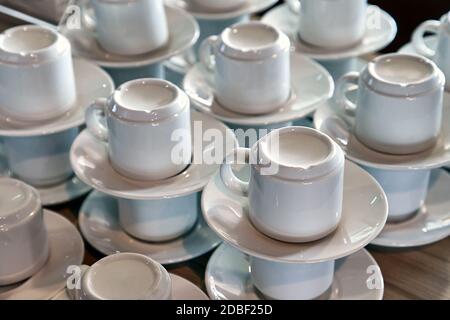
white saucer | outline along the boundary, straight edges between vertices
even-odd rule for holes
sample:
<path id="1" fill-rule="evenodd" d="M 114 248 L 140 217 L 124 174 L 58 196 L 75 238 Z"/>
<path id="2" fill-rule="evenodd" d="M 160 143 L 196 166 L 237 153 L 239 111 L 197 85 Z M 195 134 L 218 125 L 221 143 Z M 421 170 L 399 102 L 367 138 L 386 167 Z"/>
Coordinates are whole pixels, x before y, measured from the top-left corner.
<path id="1" fill-rule="evenodd" d="M 310 59 L 297 53 L 291 53 L 291 70 L 292 96 L 288 102 L 278 110 L 271 113 L 260 115 L 249 115 L 239 114 L 228 110 L 220 105 L 214 98 L 214 74 L 206 69 L 203 65 L 197 64 L 188 71 L 183 82 L 183 86 L 186 92 L 190 97 L 194 107 L 222 121 L 233 124 L 252 126 L 261 126 L 295 120 L 303 117 L 311 113 L 322 103 L 331 97 L 334 90 L 334 83 L 330 75 L 322 66 Z"/>
<path id="2" fill-rule="evenodd" d="M 0 300 L 43 300 L 50 299 L 58 292 L 65 287 L 67 274 L 66 271 L 68 266 L 75 265 L 80 265 L 84 257 L 84 246 L 82 238 L 75 227 L 66 219 L 58 214 L 48 210 L 44 210 L 44 222 L 48 230 L 50 251 L 48 259 L 46 263 L 38 272 L 28 279 L 18 284 L 5 287 L 0 286 Z"/>
<path id="3" fill-rule="evenodd" d="M 170 274 L 172 282 L 172 293 L 171 300 L 209 300 L 208 296 L 199 288 L 189 281 L 179 276 L 174 274 Z M 65 288 L 52 298 L 52 300 L 71 300 L 71 299 Z"/>
<path id="4" fill-rule="evenodd" d="M 442 169 L 435 169 L 432 173 L 427 197 L 424 206 L 417 215 L 406 221 L 398 223 L 387 223 L 383 230 L 377 238 L 371 242 L 371 244 L 385 247 L 402 248 L 419 246 L 433 243 L 450 236 L 450 199 L 449 195 L 450 185 L 450 174 Z M 442 228 L 436 229 L 432 228 L 439 226 Z M 427 230 L 431 227 L 433 230 Z"/>
<path id="5" fill-rule="evenodd" d="M 345 153 L 347 158 L 359 164 L 375 168 L 390 170 L 414 169 L 421 170 L 438 168 L 450 163 L 450 124 L 447 122 L 450 117 L 450 93 L 444 93 L 444 101 L 442 131 L 437 143 L 432 149 L 423 152 L 410 155 L 392 155 L 378 152 L 367 147 L 358 140 L 351 132 L 351 127 L 354 120 L 341 113 L 332 98 L 319 107 L 314 116 L 314 127 L 327 134 L 337 142 L 341 146 Z M 356 95 L 356 90 L 350 93 L 349 97 L 354 100 Z"/>
<path id="6" fill-rule="evenodd" d="M 415 49 L 411 42 L 410 42 L 402 46 L 398 51 L 399 53 L 414 54 L 419 54 Z M 429 36 L 424 38 L 425 43 L 431 48 L 435 48 L 437 47 L 438 37 L 436 36 Z"/>
<path id="7" fill-rule="evenodd" d="M 171 264 L 186 261 L 197 257 L 215 248 L 221 241 L 212 230 L 210 230 L 199 213 L 199 220 L 194 228 L 187 234 L 179 238 L 172 241 L 161 243 L 156 243 L 146 242 L 132 237 L 120 228 L 118 217 L 117 201 L 113 198 L 95 191 L 87 197 L 80 210 L 79 217 L 79 223 L 80 229 L 84 237 L 92 246 L 103 254 L 108 255 L 120 252 L 130 252 L 144 254 L 148 256 L 162 264 Z"/>
<path id="8" fill-rule="evenodd" d="M 234 248 L 223 243 L 213 254 L 208 263 L 205 275 L 205 282 L 208 295 L 214 300 L 265 300 L 263 296 L 253 285 L 250 272 L 249 256 Z M 366 272 L 369 266 L 378 266 L 376 261 L 364 248 L 349 256 L 336 261 L 334 279 L 332 285 L 329 290 L 317 299 L 324 300 L 382 300 L 384 289 L 384 282 L 380 289 L 369 289 L 367 285 L 368 278 L 370 275 Z M 378 277 L 382 280 L 382 275 L 379 271 Z"/>
<path id="9" fill-rule="evenodd" d="M 392 42 L 397 32 L 397 26 L 395 20 L 386 12 L 375 6 L 370 6 L 368 10 L 368 16 L 376 10 L 380 10 L 380 28 L 367 28 L 365 35 L 361 42 L 357 45 L 350 48 L 330 50 L 310 45 L 300 40 L 297 33 L 299 22 L 299 17 L 291 11 L 288 5 L 284 4 L 277 7 L 267 13 L 263 16 L 262 21 L 277 27 L 289 36 L 295 47 L 296 51 L 318 60 L 333 60 L 359 56 L 378 51 L 382 49 Z"/>
<path id="10" fill-rule="evenodd" d="M 0 114 L 0 136 L 19 137 L 35 136 L 52 134 L 73 128 L 84 124 L 85 120 L 85 110 L 95 99 L 110 96 L 114 89 L 114 84 L 110 76 L 103 70 L 91 62 L 79 59 L 74 59 L 74 68 L 77 96 L 77 100 L 73 109 L 58 118 L 47 121 L 37 123 L 31 122 L 20 122 L 7 117 Z"/>
<path id="11" fill-rule="evenodd" d="M 217 11 L 209 10 L 200 6 L 196 5 L 193 1 L 179 0 L 165 0 L 166 4 L 183 9 L 190 13 L 192 15 L 197 18 L 208 20 L 221 20 L 234 18 L 243 15 L 247 15 L 262 11 L 270 7 L 275 4 L 279 0 L 246 0 L 245 4 L 235 8 L 230 9 L 226 11 Z"/>
<path id="12" fill-rule="evenodd" d="M 193 45 L 197 40 L 199 36 L 199 30 L 198 25 L 194 18 L 182 10 L 166 6 L 167 21 L 169 26 L 169 43 L 161 49 L 144 54 L 128 56 L 113 54 L 106 51 L 98 44 L 94 31 L 89 30 L 85 28 L 77 29 L 65 29 L 62 31 L 69 39 L 72 45 L 73 54 L 89 60 L 103 67 L 116 68 L 125 68 L 145 66 L 160 62 L 183 52 Z"/>
<path id="13" fill-rule="evenodd" d="M 192 164 L 181 173 L 174 177 L 158 181 L 138 181 L 123 176 L 116 172 L 109 161 L 108 146 L 94 137 L 86 129 L 78 136 L 72 145 L 70 157 L 73 169 L 81 180 L 92 187 L 106 194 L 120 198 L 131 199 L 147 200 L 177 197 L 200 191 L 207 183 L 215 171 L 219 168 L 219 164 L 205 164 L 203 160 L 217 152 L 217 148 L 224 147 L 223 154 L 233 149 L 238 143 L 233 132 L 220 122 L 208 116 L 191 110 L 192 131 L 196 122 L 200 121 L 202 125 L 202 138 L 204 132 L 209 129 L 219 130 L 226 139 L 226 143 L 221 141 L 203 141 L 202 147 L 193 147 L 194 152 Z"/>
<path id="14" fill-rule="evenodd" d="M 287 243 L 270 238 L 256 229 L 248 218 L 248 197 L 237 195 L 228 190 L 223 183 L 218 171 L 204 190 L 202 197 L 202 209 L 205 220 L 208 224 L 223 240 L 250 255 L 273 261 L 303 263 L 310 263 L 327 261 L 341 258 L 359 250 L 369 243 L 380 233 L 386 222 L 388 210 L 386 197 L 381 187 L 370 175 L 353 163 L 346 160 L 344 180 L 344 194 L 342 216 L 341 222 L 335 231 L 323 239 L 307 243 Z M 248 166 L 241 167 L 240 175 L 248 174 Z"/>

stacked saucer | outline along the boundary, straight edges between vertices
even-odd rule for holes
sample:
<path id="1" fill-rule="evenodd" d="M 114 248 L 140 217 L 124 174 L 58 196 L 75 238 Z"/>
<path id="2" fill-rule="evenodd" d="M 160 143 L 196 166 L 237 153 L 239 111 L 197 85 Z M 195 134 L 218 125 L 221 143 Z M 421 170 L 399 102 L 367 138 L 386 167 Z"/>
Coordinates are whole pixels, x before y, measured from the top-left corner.
<path id="1" fill-rule="evenodd" d="M 234 129 L 243 129 L 244 133 L 250 128 L 257 130 L 256 138 L 250 145 L 270 130 L 291 125 L 293 121 L 306 116 L 314 111 L 317 106 L 331 97 L 334 87 L 332 78 L 324 68 L 310 59 L 292 51 L 289 38 L 276 28 L 260 22 L 239 23 L 226 29 L 218 36 L 211 36 L 203 42 L 200 52 L 200 62 L 191 68 L 184 79 L 183 86 L 195 108 L 224 122 Z"/>
<path id="2" fill-rule="evenodd" d="M 356 57 L 375 52 L 384 48 L 394 39 L 397 31 L 395 20 L 387 13 L 376 6 L 367 6 L 367 0 L 340 0 L 336 1 L 320 0 L 302 0 L 300 5 L 300 0 L 286 0 L 286 4 L 277 7 L 265 14 L 262 21 L 277 27 L 289 36 L 296 51 L 316 60 L 326 67 L 335 80 L 349 71 L 359 71 L 364 63 Z"/>
<path id="3" fill-rule="evenodd" d="M 144 255 L 132 253 L 117 253 L 104 258 L 98 261 L 90 267 L 83 265 L 73 269 L 75 279 L 67 284 L 66 288 L 56 295 L 52 300 L 208 300 L 208 297 L 197 287 L 192 283 L 174 274 L 169 274 L 165 268 L 159 263 Z"/>
<path id="4" fill-rule="evenodd" d="M 87 241 L 95 248 L 106 255 L 121 252 L 142 253 L 163 264 L 175 263 L 191 259 L 205 253 L 218 245 L 220 241 L 200 217 L 199 194 L 219 165 L 225 154 L 237 145 L 236 138 L 226 126 L 212 118 L 191 110 L 188 96 L 176 86 L 166 81 L 157 79 L 139 79 L 127 82 L 118 88 L 109 99 L 98 100 L 87 110 L 86 117 L 87 129 L 77 137 L 71 148 L 71 161 L 74 171 L 81 180 L 96 190 L 85 201 L 79 215 L 80 228 Z"/>
<path id="5" fill-rule="evenodd" d="M 450 133 L 448 121 L 450 114 L 450 97 L 447 93 L 443 94 L 444 76 L 432 61 L 415 55 L 399 54 L 391 54 L 378 57 L 370 62 L 361 74 L 351 73 L 345 76 L 338 82 L 335 97 L 320 107 L 314 117 L 315 127 L 332 137 L 343 149 L 348 159 L 358 164 L 374 176 L 385 190 L 389 205 L 388 223 L 380 235 L 372 244 L 388 247 L 410 247 L 433 243 L 450 235 L 450 217 L 448 213 L 450 208 L 447 193 L 450 184 L 450 175 L 440 168 L 450 162 L 450 152 L 448 148 Z M 349 86 L 353 87 L 351 91 L 347 90 Z"/>
<path id="6" fill-rule="evenodd" d="M 61 203 L 79 197 L 90 189 L 74 177 L 69 160 L 69 148 L 78 133 L 79 127 L 83 125 L 85 109 L 92 100 L 109 95 L 113 89 L 112 80 L 103 70 L 85 60 L 72 59 L 70 43 L 64 36 L 52 30 L 34 26 L 19 26 L 7 30 L 2 34 L 0 45 L 0 71 L 2 75 L 0 82 L 0 134 L 2 154 L 0 157 L 0 175 L 12 175 L 36 187 L 40 193 L 42 204 L 47 205 Z"/>
<path id="7" fill-rule="evenodd" d="M 178 55 L 190 48 L 196 41 L 199 35 L 198 25 L 194 18 L 180 9 L 169 6 L 164 6 L 163 0 L 121 1 L 102 1 L 96 0 L 90 2 L 93 8 L 87 7 L 80 11 L 84 12 L 83 23 L 77 28 L 67 25 L 62 25 L 62 31 L 72 43 L 74 54 L 94 62 L 107 70 L 111 74 L 117 86 L 132 79 L 153 77 L 158 78 L 164 78 L 164 72 L 163 61 L 173 56 Z"/>
<path id="8" fill-rule="evenodd" d="M 0 249 L 1 266 L 0 271 L 0 300 L 11 299 L 21 299 L 50 299 L 65 286 L 66 270 L 70 265 L 76 265 L 82 262 L 84 255 L 84 247 L 82 239 L 75 227 L 67 220 L 54 212 L 42 209 L 41 202 L 37 190 L 18 180 L 7 178 L 0 178 L 0 218 L 2 222 L 0 230 L 0 241 L 2 245 Z"/>
<path id="9" fill-rule="evenodd" d="M 213 254 L 207 268 L 206 281 L 209 296 L 214 299 L 252 299 L 257 298 L 280 299 L 381 299 L 383 294 L 383 279 L 377 264 L 363 248 L 379 234 L 384 226 L 388 214 L 386 197 L 381 187 L 368 173 L 345 159 L 342 150 L 331 138 L 314 129 L 303 127 L 287 127 L 270 132 L 249 149 L 240 148 L 226 158 L 226 162 L 204 189 L 202 199 L 202 211 L 207 224 L 228 244 L 221 247 Z M 250 166 L 240 164 L 240 160 L 245 160 Z M 353 277 L 346 277 L 350 272 Z"/>
<path id="10" fill-rule="evenodd" d="M 182 9 L 195 17 L 199 25 L 200 31 L 200 35 L 198 40 L 192 48 L 180 55 L 175 56 L 170 59 L 164 64 L 166 68 L 166 79 L 176 84 L 181 86 L 183 78 L 187 72 L 198 60 L 198 50 L 200 45 L 207 37 L 219 34 L 226 28 L 234 24 L 250 20 L 250 15 L 264 10 L 275 4 L 277 0 L 197 0 L 191 1 L 181 0 L 165 0 L 168 5 Z"/>

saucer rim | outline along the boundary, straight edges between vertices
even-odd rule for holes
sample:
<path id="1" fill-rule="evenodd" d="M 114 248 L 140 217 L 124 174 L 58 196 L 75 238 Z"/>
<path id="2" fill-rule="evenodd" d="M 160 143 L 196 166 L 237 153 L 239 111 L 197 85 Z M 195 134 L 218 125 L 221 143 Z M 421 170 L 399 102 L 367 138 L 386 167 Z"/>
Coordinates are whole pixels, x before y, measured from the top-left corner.
<path id="1" fill-rule="evenodd" d="M 177 17 L 181 16 L 193 26 L 195 30 L 190 41 L 182 46 L 162 55 L 158 50 L 157 50 L 142 54 L 137 56 L 142 58 L 136 61 L 112 61 L 101 59 L 91 59 L 80 54 L 79 57 L 92 62 L 101 67 L 114 69 L 133 68 L 137 68 L 160 63 L 174 56 L 182 53 L 193 46 L 197 41 L 200 35 L 199 27 L 197 22 L 194 17 L 183 10 L 176 7 L 164 4 L 164 8 L 167 10 L 172 10 Z M 172 41 L 173 37 L 178 35 L 175 33 L 170 33 L 171 28 L 169 28 L 169 42 Z M 70 39 L 70 31 L 66 31 L 65 35 Z M 157 54 L 150 58 L 145 56 Z M 85 33 L 86 31 L 81 30 L 80 33 Z"/>
<path id="2" fill-rule="evenodd" d="M 207 12 L 207 10 L 201 12 L 189 11 L 189 8 L 185 8 L 184 10 L 196 18 L 206 20 L 221 20 L 232 19 L 240 16 L 247 15 L 251 15 L 251 14 L 266 10 L 268 8 L 276 4 L 279 0 L 265 0 L 265 2 L 258 0 L 246 0 L 249 2 L 244 6 L 238 7 L 230 10 L 226 12 L 215 12 L 213 11 Z M 175 1 L 168 0 L 166 3 L 169 6 L 176 7 L 174 8 L 182 9 Z"/>
<path id="3" fill-rule="evenodd" d="M 398 32 L 398 28 L 397 24 L 395 20 L 389 13 L 378 6 L 369 4 L 368 8 L 372 7 L 376 7 L 380 10 L 382 18 L 389 24 L 391 30 L 388 38 L 381 44 L 377 46 L 370 50 L 364 49 L 366 50 L 355 51 L 359 48 L 364 48 L 365 47 L 360 45 L 351 48 L 335 49 L 339 52 L 329 50 L 329 51 L 326 50 L 322 53 L 306 53 L 298 50 L 298 45 L 299 43 L 306 47 L 311 47 L 306 44 L 299 42 L 297 36 L 293 40 L 290 34 L 289 37 L 291 41 L 294 48 L 299 52 L 307 56 L 316 60 L 337 60 L 349 58 L 362 56 L 371 53 L 379 51 L 388 46 L 395 38 Z M 291 15 L 293 14 L 285 2 L 269 11 L 261 17 L 261 21 L 270 24 L 272 24 L 268 21 L 271 14 L 276 10 L 280 11 L 283 10 L 287 10 Z"/>
<path id="4" fill-rule="evenodd" d="M 214 231 L 222 240 L 224 242 L 240 251 L 252 256 L 267 260 L 276 262 L 295 263 L 316 263 L 339 259 L 352 254 L 363 248 L 372 242 L 382 231 L 387 221 L 388 215 L 388 206 L 386 196 L 380 184 L 371 175 L 354 163 L 346 159 L 345 160 L 345 166 L 351 166 L 362 174 L 366 175 L 366 178 L 374 184 L 380 193 L 384 195 L 383 199 L 386 205 L 383 216 L 383 221 L 380 221 L 378 226 L 375 226 L 371 236 L 366 239 L 357 246 L 339 253 L 327 257 L 315 258 L 296 258 L 291 255 L 287 257 L 275 257 L 272 255 L 261 252 L 256 252 L 241 245 L 243 244 L 234 243 L 221 232 L 211 225 L 206 213 L 205 206 L 206 199 L 204 191 L 201 200 L 201 206 L 204 219 L 210 229 Z M 254 227 L 254 232 L 263 237 L 277 243 L 283 244 L 283 242 L 272 238 L 266 235 Z M 213 184 L 215 180 L 220 174 L 220 172 L 216 172 L 204 190 L 211 184 Z M 306 243 L 287 243 L 290 245 L 296 245 L 303 246 L 308 245 L 307 241 Z M 310 247 L 318 244 L 314 241 L 309 243 Z M 241 218 L 241 220 L 250 220 L 247 214 L 246 217 Z M 345 188 L 345 178 L 344 180 L 344 190 Z"/>
<path id="5" fill-rule="evenodd" d="M 219 301 L 223 299 L 215 299 L 215 295 L 213 294 L 212 289 L 217 287 L 212 284 L 210 280 L 212 273 L 214 259 L 218 260 L 217 259 L 217 253 L 220 250 L 225 250 L 230 246 L 232 250 L 236 250 L 240 255 L 250 256 L 227 243 L 223 243 L 213 252 L 207 264 L 205 271 L 205 277 L 204 275 L 206 289 L 209 299 Z M 378 293 L 376 298 L 369 300 L 383 300 L 384 293 L 385 289 L 385 284 L 384 277 L 380 268 L 376 260 L 367 249 L 362 248 L 357 251 L 347 256 L 335 260 L 337 261 L 349 258 L 361 252 L 365 255 L 367 259 L 371 261 L 371 263 L 379 268 L 382 279 L 383 287 L 375 291 Z M 333 276 L 334 282 L 336 279 L 336 269 Z M 343 298 L 337 300 L 347 300 L 344 296 Z M 224 300 L 230 300 L 229 298 Z M 332 300 L 331 298 L 326 300 Z M 263 298 L 259 300 L 264 300 Z"/>
<path id="6" fill-rule="evenodd" d="M 435 237 L 431 237 L 428 240 L 424 240 L 419 237 L 402 240 L 402 243 L 396 242 L 394 243 L 392 240 L 379 238 L 385 232 L 385 229 L 369 244 L 377 247 L 392 248 L 411 248 L 423 246 L 435 243 L 440 241 L 450 236 L 450 226 L 442 228 L 443 230 L 447 230 L 447 233 L 443 232 L 440 236 Z M 442 168 L 434 169 L 440 173 L 438 174 L 446 177 L 442 179 L 448 179 L 448 184 L 450 187 L 450 173 L 446 170 Z M 427 208 L 427 200 L 425 200 L 425 208 Z M 408 220 L 399 223 L 408 223 L 409 218 Z M 427 209 L 427 215 L 429 215 L 429 211 Z M 386 222 L 386 226 L 390 225 Z M 410 218 L 414 220 L 414 217 Z"/>
<path id="7" fill-rule="evenodd" d="M 82 105 L 81 97 L 86 95 L 86 92 L 77 92 L 77 99 L 69 113 L 75 113 L 79 112 L 81 115 L 62 125 L 57 123 L 65 120 L 65 115 L 63 115 L 47 122 L 37 123 L 36 126 L 32 126 L 27 128 L 17 129 L 2 129 L 0 126 L 0 137 L 26 137 L 45 136 L 65 131 L 77 127 L 81 126 L 85 123 L 84 112 L 78 111 L 89 107 L 86 105 Z M 73 57 L 73 68 L 81 68 L 80 64 L 85 64 L 86 67 L 91 69 L 103 77 L 104 85 L 109 86 L 110 90 L 110 94 L 112 94 L 115 88 L 114 82 L 110 75 L 107 72 L 97 65 L 89 60 L 77 57 Z M 83 81 L 84 77 L 81 73 L 79 74 L 75 73 L 75 77 L 79 76 L 80 82 Z M 2 118 L 6 118 L 7 116 L 0 114 Z"/>
<path id="8" fill-rule="evenodd" d="M 321 65 L 316 61 L 298 52 L 291 52 L 291 59 L 290 70 L 292 75 L 296 70 L 297 64 L 293 63 L 294 59 L 298 59 L 298 64 L 307 63 L 314 67 L 327 79 L 328 85 L 328 93 L 324 94 L 317 102 L 311 103 L 308 106 L 298 110 L 281 113 L 276 110 L 270 113 L 259 115 L 246 115 L 237 113 L 229 110 L 219 104 L 214 96 L 211 106 L 207 106 L 195 99 L 186 88 L 189 83 L 193 83 L 193 81 L 187 81 L 189 74 L 196 72 L 204 79 L 209 76 L 213 76 L 213 73 L 205 69 L 201 62 L 197 62 L 188 70 L 183 79 L 181 86 L 191 100 L 191 106 L 198 111 L 206 114 L 213 118 L 223 122 L 235 125 L 252 126 L 261 126 L 297 120 L 315 112 L 319 106 L 323 104 L 332 97 L 335 88 L 335 84 L 333 79 L 329 72 Z M 210 110 L 212 106 L 217 105 L 228 112 L 241 118 L 229 118 L 225 116 L 218 115 Z M 303 98 L 295 94 L 294 99 L 286 102 L 280 109 L 287 105 L 294 104 Z M 292 92 L 297 93 L 294 86 L 291 87 Z M 203 108 L 209 109 L 209 112 L 203 112 Z"/>
<path id="9" fill-rule="evenodd" d="M 54 211 L 44 208 L 43 211 L 44 217 L 48 217 L 48 219 L 53 219 L 54 222 L 59 224 L 59 226 L 64 226 L 73 233 L 72 236 L 77 239 L 78 244 L 81 250 L 80 253 L 80 260 L 78 264 L 81 264 L 84 258 L 85 252 L 85 247 L 83 239 L 80 233 L 76 227 L 66 218 L 60 214 Z M 60 288 L 54 290 L 50 293 L 45 294 L 42 291 L 42 295 L 39 299 L 33 296 L 33 299 L 49 300 L 53 297 L 65 287 L 66 282 L 66 278 L 61 279 Z M 47 262 L 37 273 L 33 275 L 25 281 L 22 285 L 25 285 L 27 282 L 35 277 L 46 267 Z M 12 298 L 7 297 L 8 291 L 0 293 L 0 297 L 4 297 L 4 299 L 8 300 Z M 19 290 L 21 285 L 10 290 L 19 292 L 19 296 L 21 291 L 23 290 Z M 32 288 L 25 288 L 24 291 L 34 290 Z M 19 299 L 28 299 L 23 297 Z M 56 229 L 55 233 L 59 232 Z M 13 301 L 16 298 L 12 297 Z M 62 261 L 65 259 L 59 259 Z M 52 241 L 56 241 L 56 239 Z M 36 290 L 33 291 L 36 292 Z"/>
<path id="10" fill-rule="evenodd" d="M 81 205 L 78 216 L 78 223 L 79 229 L 85 241 L 97 251 L 106 256 L 119 252 L 119 251 L 111 252 L 98 245 L 96 239 L 95 242 L 87 226 L 87 221 L 89 220 L 86 208 L 93 197 L 98 196 L 104 197 L 108 200 L 115 200 L 115 198 L 99 191 L 93 190 L 86 198 Z M 147 254 L 146 255 L 164 265 L 172 265 L 192 260 L 197 258 L 213 250 L 222 243 L 222 241 L 213 230 L 212 231 L 202 217 L 198 220 L 191 231 L 174 240 L 176 241 L 190 235 L 196 229 L 199 224 L 202 224 L 201 230 L 205 230 L 205 227 L 211 230 L 211 235 L 216 236 L 216 240 L 210 243 L 207 250 L 201 250 L 198 252 L 187 255 L 180 256 L 176 258 L 157 259 Z M 124 234 L 127 238 L 131 239 L 135 242 L 145 244 L 146 242 L 131 236 L 120 227 L 120 233 Z M 168 241 L 161 244 L 162 245 L 168 245 L 173 241 Z M 201 214 L 201 210 L 199 207 L 199 218 Z M 158 243 L 151 243 L 151 245 L 158 245 Z"/>

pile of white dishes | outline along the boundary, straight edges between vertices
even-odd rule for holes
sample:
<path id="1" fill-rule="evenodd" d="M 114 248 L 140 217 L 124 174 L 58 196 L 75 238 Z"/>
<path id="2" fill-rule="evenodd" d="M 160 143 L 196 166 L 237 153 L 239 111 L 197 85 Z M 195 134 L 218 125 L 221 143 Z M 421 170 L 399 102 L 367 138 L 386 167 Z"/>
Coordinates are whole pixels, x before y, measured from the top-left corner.
<path id="1" fill-rule="evenodd" d="M 292 121 L 300 119 L 315 111 L 316 107 L 331 97 L 334 87 L 332 78 L 324 68 L 312 60 L 298 53 L 291 51 L 291 43 L 288 37 L 277 28 L 255 21 L 236 24 L 224 30 L 220 35 L 207 38 L 202 44 L 200 50 L 200 61 L 189 70 L 184 79 L 183 86 L 195 108 L 224 122 L 233 129 L 254 129 L 259 133 L 263 129 L 274 129 L 291 125 Z"/>
<path id="2" fill-rule="evenodd" d="M 262 21 L 277 27 L 289 36 L 296 51 L 316 60 L 326 67 L 335 80 L 349 71 L 358 71 L 366 64 L 356 57 L 378 51 L 387 46 L 395 37 L 397 30 L 396 22 L 390 15 L 376 6 L 368 6 L 367 0 L 285 0 L 286 4 L 278 6 L 263 16 Z"/>
<path id="3" fill-rule="evenodd" d="M 182 80 L 190 67 L 198 61 L 198 50 L 201 43 L 210 36 L 219 34 L 226 28 L 240 22 L 244 22 L 250 20 L 250 15 L 264 10 L 275 4 L 278 0 L 180 0 L 165 0 L 166 4 L 175 7 L 182 9 L 194 16 L 199 25 L 200 35 L 195 45 L 184 53 L 173 57 L 165 62 L 166 79 L 177 85 L 182 86 Z"/>
<path id="4" fill-rule="evenodd" d="M 339 145 L 326 135 L 314 129 L 303 127 L 288 127 L 272 131 L 257 142 L 251 149 L 239 148 L 232 153 L 203 191 L 202 209 L 206 223 L 228 244 L 216 250 L 207 266 L 206 281 L 208 292 L 213 299 L 318 299 L 381 299 L 383 294 L 383 279 L 377 264 L 363 248 L 381 232 L 387 219 L 388 209 L 385 193 L 377 182 L 365 171 L 344 158 L 344 154 Z M 368 269 L 373 271 L 373 284 L 368 281 Z M 251 165 L 238 164 L 244 160 Z"/>
<path id="5" fill-rule="evenodd" d="M 412 37 L 412 42 L 406 45 L 399 50 L 399 52 L 406 53 L 413 53 L 425 56 L 426 57 L 432 59 L 443 72 L 447 80 L 450 78 L 450 13 L 446 13 L 440 20 L 429 20 L 422 23 L 415 31 Z M 450 84 L 446 83 L 446 91 L 450 91 Z M 425 37 L 424 36 L 429 33 L 433 35 Z"/>
<path id="6" fill-rule="evenodd" d="M 84 14 L 80 28 L 74 28 L 70 25 L 62 25 L 62 31 L 72 43 L 74 54 L 89 60 L 106 69 L 118 85 L 130 80 L 149 77 L 164 78 L 164 72 L 163 61 L 173 56 L 183 53 L 195 43 L 199 36 L 198 25 L 194 18 L 180 9 L 164 5 L 163 0 L 137 0 L 114 1 L 92 0 L 80 11 Z"/>
<path id="7" fill-rule="evenodd" d="M 200 289 L 190 282 L 174 274 L 169 274 L 165 268 L 159 263 L 144 255 L 132 253 L 117 253 L 101 259 L 91 266 L 79 266 L 80 274 L 79 287 L 73 286 L 68 286 L 53 298 L 53 300 L 208 300 L 208 297 Z"/>
<path id="8" fill-rule="evenodd" d="M 450 185 L 450 175 L 440 168 L 450 162 L 450 133 L 448 121 L 450 114 L 450 96 L 444 92 L 445 77 L 436 64 L 427 58 L 416 55 L 395 53 L 380 56 L 371 61 L 361 73 L 350 73 L 344 76 L 337 82 L 335 97 L 319 108 L 314 117 L 315 127 L 332 137 L 343 149 L 348 159 L 358 164 L 372 175 L 380 184 L 386 193 L 389 205 L 388 223 L 381 234 L 371 244 L 389 247 L 409 247 L 423 245 L 438 241 L 450 235 L 450 202 L 447 195 Z"/>
<path id="9" fill-rule="evenodd" d="M 121 252 L 142 253 L 163 264 L 181 262 L 197 257 L 216 247 L 220 241 L 201 218 L 199 202 L 199 193 L 217 169 L 223 156 L 215 162 L 207 159 L 214 159 L 214 154 L 225 155 L 227 150 L 232 150 L 237 144 L 235 136 L 225 125 L 210 117 L 191 110 L 188 96 L 180 89 L 167 81 L 158 79 L 138 79 L 125 83 L 115 90 L 110 98 L 97 100 L 86 112 L 87 129 L 78 136 L 72 146 L 70 157 L 73 169 L 81 180 L 96 190 L 85 200 L 79 215 L 79 226 L 87 241 L 95 248 L 106 255 Z M 210 140 L 204 135 L 213 132 L 217 133 L 221 139 Z"/>
<path id="10" fill-rule="evenodd" d="M 0 218 L 1 222 L 0 235 L 0 262 L 0 300 L 13 299 L 50 299 L 65 286 L 66 276 L 66 269 L 71 265 L 76 265 L 82 262 L 84 255 L 84 245 L 81 237 L 75 227 L 68 221 L 56 213 L 42 208 L 41 201 L 37 190 L 21 181 L 9 178 L 0 178 Z"/>
<path id="11" fill-rule="evenodd" d="M 52 30 L 30 25 L 24 25 L 5 30 L 0 39 L 0 123 L 0 136 L 3 153 L 0 157 L 0 174 L 14 176 L 37 188 L 44 205 L 62 203 L 85 194 L 90 188 L 74 177 L 69 159 L 70 147 L 84 121 L 84 111 L 92 100 L 107 96 L 112 92 L 114 85 L 109 75 L 95 65 L 84 60 L 76 59 L 72 60 L 71 44 L 64 36 Z"/>

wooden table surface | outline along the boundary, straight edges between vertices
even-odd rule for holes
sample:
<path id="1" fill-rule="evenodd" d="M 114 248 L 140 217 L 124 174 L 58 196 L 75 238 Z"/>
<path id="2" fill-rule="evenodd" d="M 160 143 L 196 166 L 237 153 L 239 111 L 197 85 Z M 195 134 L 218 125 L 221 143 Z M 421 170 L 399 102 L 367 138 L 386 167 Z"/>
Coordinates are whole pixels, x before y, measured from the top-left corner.
<path id="1" fill-rule="evenodd" d="M 385 283 L 384 299 L 450 299 L 450 237 L 437 243 L 426 246 L 409 249 L 401 249 L 391 250 L 372 247 L 367 248 L 377 261 L 381 269 Z M 199 258 L 183 263 L 167 266 L 169 271 L 185 278 L 194 283 L 205 291 L 204 278 L 205 268 L 211 253 L 207 253 Z M 84 197 L 68 204 L 49 208 L 60 213 L 74 223 L 78 228 L 77 221 L 78 212 Z M 103 256 L 85 241 L 86 252 L 84 264 L 91 265 Z"/>

